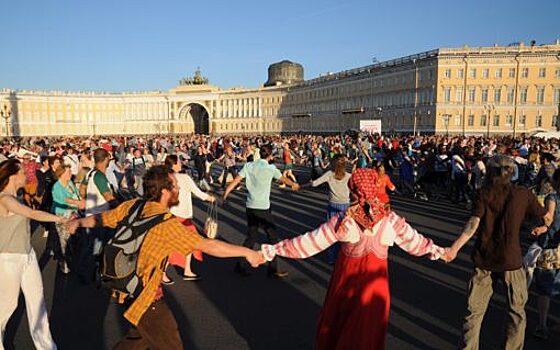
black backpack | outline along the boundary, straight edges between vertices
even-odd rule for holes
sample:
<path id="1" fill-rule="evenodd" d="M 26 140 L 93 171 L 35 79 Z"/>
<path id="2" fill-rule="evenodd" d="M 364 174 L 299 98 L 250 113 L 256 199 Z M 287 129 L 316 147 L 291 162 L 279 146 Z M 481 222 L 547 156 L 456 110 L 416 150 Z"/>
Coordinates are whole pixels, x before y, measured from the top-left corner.
<path id="1" fill-rule="evenodd" d="M 113 291 L 119 292 L 130 298 L 135 298 L 140 294 L 144 287 L 141 279 L 137 272 L 137 263 L 140 251 L 144 240 L 149 230 L 173 216 L 167 213 L 155 215 L 148 217 L 142 217 L 142 211 L 147 201 L 141 200 L 137 200 L 130 209 L 128 214 L 117 224 L 115 236 L 104 246 L 101 256 L 100 267 L 100 279 L 103 286 Z"/>

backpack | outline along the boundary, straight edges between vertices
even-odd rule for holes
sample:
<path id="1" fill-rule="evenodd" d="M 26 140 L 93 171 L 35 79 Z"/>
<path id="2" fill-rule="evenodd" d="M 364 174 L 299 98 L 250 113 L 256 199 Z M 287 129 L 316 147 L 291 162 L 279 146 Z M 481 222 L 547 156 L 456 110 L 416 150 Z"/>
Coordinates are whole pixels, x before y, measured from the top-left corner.
<path id="1" fill-rule="evenodd" d="M 136 176 L 144 176 L 144 175 L 146 171 L 146 164 L 143 154 L 140 159 L 142 163 L 138 163 L 140 162 L 135 160 L 138 158 L 134 157 L 132 161 L 133 170 L 133 174 Z"/>
<path id="2" fill-rule="evenodd" d="M 105 287 L 113 291 L 119 292 L 130 298 L 136 298 L 142 291 L 144 286 L 140 277 L 137 273 L 137 264 L 140 251 L 144 240 L 149 230 L 173 216 L 168 214 L 160 214 L 147 217 L 142 217 L 142 211 L 147 201 L 141 200 L 137 200 L 130 209 L 128 214 L 117 224 L 116 233 L 103 248 L 99 269 L 101 284 Z"/>

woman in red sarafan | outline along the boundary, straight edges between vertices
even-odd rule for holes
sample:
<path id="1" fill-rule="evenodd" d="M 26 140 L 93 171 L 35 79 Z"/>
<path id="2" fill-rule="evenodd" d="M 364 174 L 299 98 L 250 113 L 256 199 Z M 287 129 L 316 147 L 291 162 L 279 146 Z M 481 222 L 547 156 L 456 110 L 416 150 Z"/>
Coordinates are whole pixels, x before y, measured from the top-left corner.
<path id="1" fill-rule="evenodd" d="M 334 217 L 316 229 L 298 237 L 282 241 L 274 245 L 262 245 L 262 252 L 266 260 L 270 261 L 277 255 L 290 258 L 301 259 L 315 255 L 337 241 L 342 241 L 341 250 L 334 268 L 325 300 L 319 319 L 315 345 L 315 349 L 361 350 L 384 349 L 390 306 L 390 299 L 387 264 L 388 248 L 395 244 L 410 254 L 417 256 L 428 255 L 430 259 L 436 260 L 444 256 L 445 250 L 414 230 L 406 221 L 388 208 L 378 199 L 379 177 L 375 170 L 363 168 L 354 171 L 349 182 L 349 187 L 356 200 L 345 213 Z"/>

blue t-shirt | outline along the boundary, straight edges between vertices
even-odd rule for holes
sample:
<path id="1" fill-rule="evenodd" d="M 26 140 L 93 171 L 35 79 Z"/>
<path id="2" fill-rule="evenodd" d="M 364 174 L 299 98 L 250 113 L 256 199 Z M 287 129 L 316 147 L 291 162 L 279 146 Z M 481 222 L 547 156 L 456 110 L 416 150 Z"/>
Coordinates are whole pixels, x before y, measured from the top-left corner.
<path id="1" fill-rule="evenodd" d="M 66 203 L 65 199 L 68 198 L 76 200 L 80 199 L 79 198 L 79 192 L 77 188 L 73 182 L 69 180 L 68 187 L 63 186 L 59 180 L 54 185 L 52 189 L 53 203 L 52 210 L 55 215 L 64 216 L 70 215 L 73 212 L 77 211 L 78 208 L 74 205 Z"/>
<path id="2" fill-rule="evenodd" d="M 273 179 L 278 179 L 283 175 L 273 164 L 269 164 L 266 160 L 259 159 L 252 162 L 246 163 L 239 173 L 239 176 L 245 179 L 245 182 L 248 193 L 246 203 L 247 208 L 264 210 L 268 210 L 270 207 L 270 197 L 271 183 Z"/>

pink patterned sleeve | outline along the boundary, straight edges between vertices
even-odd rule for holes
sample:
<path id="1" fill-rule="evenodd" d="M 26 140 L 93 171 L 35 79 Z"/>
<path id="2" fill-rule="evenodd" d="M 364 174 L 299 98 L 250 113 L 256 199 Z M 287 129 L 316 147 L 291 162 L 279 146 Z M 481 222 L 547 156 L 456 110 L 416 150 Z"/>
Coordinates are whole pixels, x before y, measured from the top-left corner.
<path id="1" fill-rule="evenodd" d="M 266 260 L 269 261 L 273 260 L 276 255 L 296 259 L 304 259 L 317 254 L 326 249 L 337 241 L 352 242 L 356 243 L 359 239 L 359 232 L 352 228 L 353 220 L 342 219 L 339 225 L 340 218 L 336 216 L 312 231 L 306 233 L 291 239 L 284 240 L 274 245 L 262 245 L 261 250 Z"/>
<path id="2" fill-rule="evenodd" d="M 411 255 L 418 256 L 429 255 L 430 260 L 436 260 L 441 258 L 444 253 L 444 249 L 434 244 L 432 240 L 419 233 L 408 224 L 405 219 L 392 212 L 389 217 L 392 226 L 396 233 L 394 242 L 402 249 Z"/>

